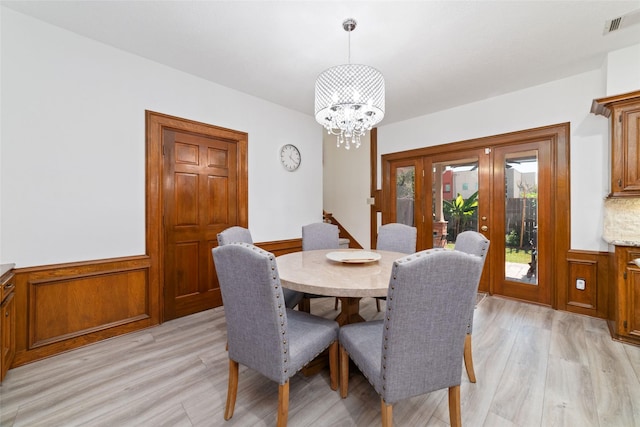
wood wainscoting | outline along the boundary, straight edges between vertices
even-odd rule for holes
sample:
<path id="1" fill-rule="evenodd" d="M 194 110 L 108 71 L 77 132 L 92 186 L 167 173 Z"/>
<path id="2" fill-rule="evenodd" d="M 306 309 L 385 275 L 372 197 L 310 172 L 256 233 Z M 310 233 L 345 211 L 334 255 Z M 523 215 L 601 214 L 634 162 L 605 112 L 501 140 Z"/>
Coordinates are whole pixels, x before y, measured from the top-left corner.
<path id="1" fill-rule="evenodd" d="M 16 355 L 12 366 L 14 367 L 108 338 L 159 324 L 160 318 L 158 289 L 149 280 L 150 259 L 147 255 L 112 259 L 16 269 Z"/>
<path id="2" fill-rule="evenodd" d="M 15 270 L 16 296 L 16 355 L 11 367 L 15 367 L 105 339 L 161 324 L 161 291 L 150 277 L 151 260 L 148 255 L 24 268 Z M 302 250 L 301 238 L 286 240 L 256 243 L 259 247 L 273 253 L 277 256 Z"/>
<path id="3" fill-rule="evenodd" d="M 264 250 L 272 253 L 276 256 L 284 255 L 285 254 L 295 252 L 302 251 L 302 242 L 301 237 L 297 239 L 293 239 L 276 241 L 256 243 L 256 247 L 257 246 Z"/>
<path id="4" fill-rule="evenodd" d="M 608 311 L 609 252 L 602 252 L 575 250 L 570 250 L 567 255 L 568 273 L 567 283 L 564 289 L 559 289 L 559 300 L 558 309 L 580 314 L 606 319 Z M 576 283 L 579 278 L 585 281 L 585 290 L 576 289 Z"/>

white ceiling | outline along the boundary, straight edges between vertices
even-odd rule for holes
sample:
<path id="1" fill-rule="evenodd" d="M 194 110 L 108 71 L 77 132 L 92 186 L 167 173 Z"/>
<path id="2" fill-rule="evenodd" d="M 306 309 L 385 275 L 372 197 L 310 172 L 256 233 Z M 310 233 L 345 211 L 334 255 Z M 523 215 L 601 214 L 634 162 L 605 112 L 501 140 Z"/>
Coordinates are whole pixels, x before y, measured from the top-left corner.
<path id="1" fill-rule="evenodd" d="M 385 75 L 387 94 L 385 124 L 484 99 L 601 67 L 607 52 L 640 43 L 640 25 L 630 26 L 604 36 L 605 21 L 640 8 L 640 0 L 624 1 L 369 1 L 80 1 L 0 1 L 4 6 L 104 43 L 263 99 L 313 116 L 314 79 L 325 69 L 348 61 L 348 35 L 342 28 L 342 20 L 351 16 L 359 22 L 351 37 L 351 62 L 374 66 Z"/>

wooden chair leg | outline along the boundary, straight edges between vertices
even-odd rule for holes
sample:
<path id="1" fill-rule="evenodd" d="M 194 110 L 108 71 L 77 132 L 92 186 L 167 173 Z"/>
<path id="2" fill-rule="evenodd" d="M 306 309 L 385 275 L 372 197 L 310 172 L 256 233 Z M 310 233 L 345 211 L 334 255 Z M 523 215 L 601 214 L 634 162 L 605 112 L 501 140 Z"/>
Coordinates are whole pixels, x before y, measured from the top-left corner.
<path id="1" fill-rule="evenodd" d="M 392 405 L 386 404 L 386 403 L 381 397 L 381 410 L 382 426 L 385 427 L 392 427 L 393 425 L 392 414 Z"/>
<path id="2" fill-rule="evenodd" d="M 287 382 L 279 385 L 278 404 L 277 427 L 287 427 L 288 415 L 289 393 L 289 382 L 287 379 Z"/>
<path id="3" fill-rule="evenodd" d="M 339 346 L 338 341 L 334 341 L 329 348 L 329 358 L 330 380 L 330 386 L 332 390 L 337 390 L 338 386 L 339 366 Z"/>
<path id="4" fill-rule="evenodd" d="M 458 384 L 457 386 L 449 387 L 449 407 L 450 423 L 451 427 L 461 427 L 461 417 L 460 394 L 460 387 Z"/>
<path id="5" fill-rule="evenodd" d="M 340 382 L 340 394 L 342 398 L 346 398 L 348 393 L 349 368 L 349 356 L 346 350 L 341 346 L 339 346 L 340 350 L 340 372 L 339 376 Z"/>
<path id="6" fill-rule="evenodd" d="M 229 372 L 228 387 L 227 398 L 224 416 L 224 420 L 229 420 L 233 415 L 236 400 L 238 385 L 238 378 L 239 364 L 235 361 L 229 358 Z"/>
<path id="7" fill-rule="evenodd" d="M 468 375 L 469 381 L 472 383 L 476 383 L 476 378 L 473 365 L 472 353 L 472 349 L 471 334 L 467 334 L 465 338 L 464 347 L 464 360 L 466 371 Z"/>
<path id="8" fill-rule="evenodd" d="M 339 300 L 336 296 L 334 306 L 334 310 L 338 310 L 339 302 Z"/>

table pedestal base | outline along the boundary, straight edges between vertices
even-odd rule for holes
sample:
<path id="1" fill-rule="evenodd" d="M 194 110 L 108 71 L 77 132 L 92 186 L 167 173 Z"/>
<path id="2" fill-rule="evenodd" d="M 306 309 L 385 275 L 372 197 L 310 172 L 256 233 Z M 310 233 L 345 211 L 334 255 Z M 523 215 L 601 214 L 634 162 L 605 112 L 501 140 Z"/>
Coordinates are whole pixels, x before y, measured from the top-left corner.
<path id="1" fill-rule="evenodd" d="M 359 315 L 359 303 L 361 298 L 357 297 L 339 297 L 341 304 L 341 311 L 335 320 L 341 327 L 347 324 L 363 322 L 366 320 Z"/>

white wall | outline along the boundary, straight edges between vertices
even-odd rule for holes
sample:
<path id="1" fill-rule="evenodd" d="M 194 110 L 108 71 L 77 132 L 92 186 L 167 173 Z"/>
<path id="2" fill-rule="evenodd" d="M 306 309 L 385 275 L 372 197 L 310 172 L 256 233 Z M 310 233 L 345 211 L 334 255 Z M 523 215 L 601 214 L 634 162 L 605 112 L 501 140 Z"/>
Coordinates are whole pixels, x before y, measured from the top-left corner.
<path id="1" fill-rule="evenodd" d="M 2 140 L 1 136 L 2 122 L 2 103 L 3 98 L 2 91 L 2 86 L 0 83 L 0 172 L 2 167 Z M 2 173 L 0 173 L 0 241 L 1 242 L 3 241 L 2 226 L 2 189 L 3 185 L 2 181 Z M 2 31 L 0 31 L 0 81 L 2 81 L 2 56 L 1 52 L 2 40 Z M 2 245 L 0 244 L 0 263 L 3 263 L 2 249 Z M 0 6 L 0 23 L 2 20 L 3 12 L 4 8 Z"/>
<path id="2" fill-rule="evenodd" d="M 608 55 L 606 63 L 607 67 L 607 87 L 606 95 L 615 95 L 640 90 L 640 44 L 611 52 Z"/>
<path id="3" fill-rule="evenodd" d="M 571 162 L 571 249 L 577 249 L 607 251 L 607 245 L 602 238 L 603 199 L 609 192 L 608 120 L 590 113 L 591 100 L 605 95 L 605 81 L 601 69 L 560 80 L 497 97 L 401 122 L 380 127 L 378 133 L 378 152 L 382 154 L 488 136 L 566 122 L 570 122 L 571 132 L 570 156 Z"/>
<path id="4" fill-rule="evenodd" d="M 52 26 L 5 8 L 1 8 L 1 87 L 2 97 L 0 145 L 0 201 L 2 208 L 0 223 L 0 262 L 15 262 L 18 267 L 145 254 L 145 109 L 248 132 L 249 137 L 249 223 L 255 242 L 301 237 L 300 226 L 322 219 L 322 131 L 311 117 L 209 82 Z M 291 142 L 300 148 L 303 160 L 300 169 L 294 173 L 286 172 L 279 163 L 279 147 Z"/>
<path id="5" fill-rule="evenodd" d="M 366 202 L 370 195 L 370 132 L 361 138 L 361 145 L 357 150 L 353 147 L 349 150 L 336 147 L 336 137 L 323 132 L 324 164 L 323 174 L 324 196 L 324 209 L 333 215 L 365 249 L 370 249 L 370 205 Z"/>

